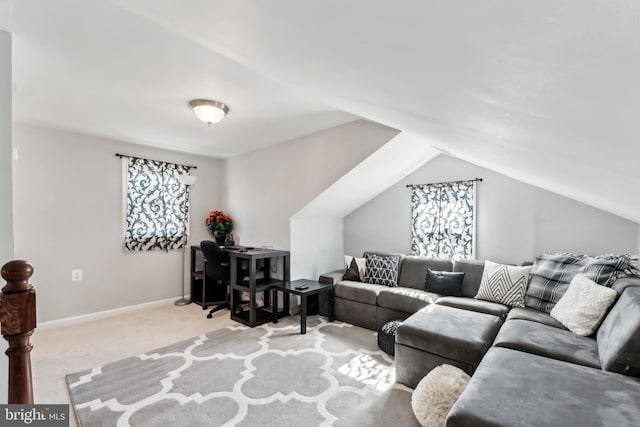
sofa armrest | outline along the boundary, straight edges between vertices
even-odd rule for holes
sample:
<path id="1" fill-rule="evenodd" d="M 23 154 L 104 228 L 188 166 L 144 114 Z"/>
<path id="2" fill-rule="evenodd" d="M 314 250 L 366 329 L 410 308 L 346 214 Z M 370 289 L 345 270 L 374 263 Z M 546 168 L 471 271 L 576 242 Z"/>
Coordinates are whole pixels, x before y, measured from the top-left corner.
<path id="1" fill-rule="evenodd" d="M 629 287 L 640 287 L 640 276 L 626 276 L 628 277 L 623 277 L 616 280 L 612 286 L 612 287 L 619 295 L 622 294 L 625 289 Z"/>
<path id="2" fill-rule="evenodd" d="M 343 274 L 344 276 L 345 269 L 339 269 L 341 270 L 337 270 L 320 275 L 318 280 L 320 283 L 329 284 L 335 284 L 342 280 Z"/>

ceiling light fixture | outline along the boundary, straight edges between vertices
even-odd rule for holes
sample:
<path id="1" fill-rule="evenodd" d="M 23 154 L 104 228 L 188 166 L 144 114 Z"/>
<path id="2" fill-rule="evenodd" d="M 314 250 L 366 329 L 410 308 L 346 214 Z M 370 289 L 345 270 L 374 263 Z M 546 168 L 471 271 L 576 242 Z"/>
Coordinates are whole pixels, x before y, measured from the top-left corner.
<path id="1" fill-rule="evenodd" d="M 223 119 L 229 110 L 228 106 L 221 102 L 212 100 L 197 99 L 189 102 L 189 104 L 198 118 L 209 125 L 217 123 Z"/>

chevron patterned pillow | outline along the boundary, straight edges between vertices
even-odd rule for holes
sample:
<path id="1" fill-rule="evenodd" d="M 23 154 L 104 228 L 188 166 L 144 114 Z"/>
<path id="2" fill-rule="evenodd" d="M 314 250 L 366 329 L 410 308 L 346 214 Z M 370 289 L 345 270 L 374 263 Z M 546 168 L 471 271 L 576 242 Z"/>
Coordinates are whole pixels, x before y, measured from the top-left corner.
<path id="1" fill-rule="evenodd" d="M 526 266 L 522 267 L 499 264 L 486 260 L 482 277 L 478 292 L 475 298 L 478 299 L 503 304 L 512 307 L 524 307 L 524 302 L 529 273 L 532 266 Z"/>

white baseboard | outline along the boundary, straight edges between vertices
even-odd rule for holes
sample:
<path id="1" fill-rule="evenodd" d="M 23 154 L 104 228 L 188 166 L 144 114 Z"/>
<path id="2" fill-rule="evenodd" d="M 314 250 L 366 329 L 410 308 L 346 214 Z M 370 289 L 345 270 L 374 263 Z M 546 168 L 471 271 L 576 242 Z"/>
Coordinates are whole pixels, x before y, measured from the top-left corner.
<path id="1" fill-rule="evenodd" d="M 43 330 L 67 326 L 110 317 L 144 310 L 150 308 L 172 304 L 181 297 L 180 296 L 167 299 L 155 301 L 112 309 L 91 313 L 43 322 L 37 325 L 37 329 Z M 190 295 L 185 296 L 185 298 L 189 299 Z"/>

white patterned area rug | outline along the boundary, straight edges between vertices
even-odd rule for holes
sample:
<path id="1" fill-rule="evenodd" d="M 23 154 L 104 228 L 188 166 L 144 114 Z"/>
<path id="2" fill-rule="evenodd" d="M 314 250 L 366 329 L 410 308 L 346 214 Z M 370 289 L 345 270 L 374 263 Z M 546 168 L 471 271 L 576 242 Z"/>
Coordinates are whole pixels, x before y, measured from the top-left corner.
<path id="1" fill-rule="evenodd" d="M 269 324 L 251 329 L 242 326 L 220 329 L 199 337 L 92 369 L 68 375 L 67 382 L 79 425 L 83 427 L 126 426 L 358 426 L 418 426 L 411 408 L 411 390 L 395 383 L 393 359 L 378 349 L 375 332 L 340 322 L 327 323 L 324 317 L 309 316 L 306 335 L 301 335 L 297 318 L 288 318 L 275 325 Z"/>

